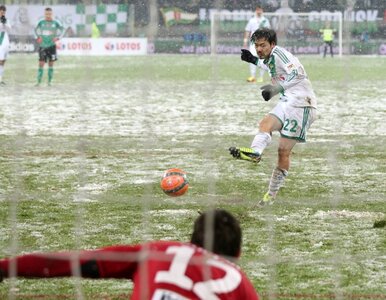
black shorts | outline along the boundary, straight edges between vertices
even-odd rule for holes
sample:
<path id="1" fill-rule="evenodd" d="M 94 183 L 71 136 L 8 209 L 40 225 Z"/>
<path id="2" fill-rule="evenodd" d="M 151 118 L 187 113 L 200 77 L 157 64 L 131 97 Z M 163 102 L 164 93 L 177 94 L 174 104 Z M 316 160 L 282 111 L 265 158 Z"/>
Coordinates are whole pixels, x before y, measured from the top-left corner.
<path id="1" fill-rule="evenodd" d="M 332 43 L 334 42 L 331 41 L 324 41 L 325 45 L 331 47 L 332 47 Z"/>
<path id="2" fill-rule="evenodd" d="M 46 48 L 39 47 L 39 61 L 46 61 L 44 62 L 51 61 L 49 62 L 58 60 L 57 59 L 56 45 L 51 46 Z"/>

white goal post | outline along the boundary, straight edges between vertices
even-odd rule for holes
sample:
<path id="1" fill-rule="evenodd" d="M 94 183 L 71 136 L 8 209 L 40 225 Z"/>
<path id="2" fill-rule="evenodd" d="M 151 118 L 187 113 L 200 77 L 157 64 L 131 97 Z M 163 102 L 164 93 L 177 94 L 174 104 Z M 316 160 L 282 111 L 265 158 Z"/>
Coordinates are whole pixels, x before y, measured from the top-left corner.
<path id="1" fill-rule="evenodd" d="M 278 34 L 278 44 L 287 48 L 296 47 L 306 53 L 292 51 L 296 54 L 318 54 L 323 43 L 319 30 L 323 28 L 328 22 L 335 33 L 335 41 L 337 40 L 335 51 L 341 58 L 343 51 L 343 16 L 341 12 L 330 12 L 324 11 L 322 12 L 299 13 L 289 12 L 264 13 L 264 16 L 269 19 L 271 26 Z M 225 11 L 211 11 L 210 18 L 210 43 L 212 55 L 218 54 L 217 48 L 225 45 L 234 46 L 239 45 L 241 48 L 243 39 L 244 29 L 247 23 L 254 15 L 253 11 L 247 12 L 233 11 L 235 12 Z"/>

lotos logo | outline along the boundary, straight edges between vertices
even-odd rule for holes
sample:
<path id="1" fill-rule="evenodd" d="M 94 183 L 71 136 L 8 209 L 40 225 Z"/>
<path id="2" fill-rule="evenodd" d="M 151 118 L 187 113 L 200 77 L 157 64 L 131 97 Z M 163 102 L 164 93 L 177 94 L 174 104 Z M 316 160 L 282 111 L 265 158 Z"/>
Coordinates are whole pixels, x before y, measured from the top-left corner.
<path id="1" fill-rule="evenodd" d="M 77 41 L 70 41 L 66 43 L 66 45 L 67 49 L 72 51 L 76 50 L 75 51 L 79 50 L 88 51 L 92 50 L 92 46 L 91 42 Z"/>
<path id="2" fill-rule="evenodd" d="M 117 50 L 124 51 L 133 51 L 140 50 L 141 48 L 141 44 L 136 42 L 117 42 L 116 45 Z"/>
<path id="3" fill-rule="evenodd" d="M 108 41 L 105 45 L 105 49 L 111 51 L 115 49 L 113 48 L 115 48 L 113 43 L 109 42 Z"/>

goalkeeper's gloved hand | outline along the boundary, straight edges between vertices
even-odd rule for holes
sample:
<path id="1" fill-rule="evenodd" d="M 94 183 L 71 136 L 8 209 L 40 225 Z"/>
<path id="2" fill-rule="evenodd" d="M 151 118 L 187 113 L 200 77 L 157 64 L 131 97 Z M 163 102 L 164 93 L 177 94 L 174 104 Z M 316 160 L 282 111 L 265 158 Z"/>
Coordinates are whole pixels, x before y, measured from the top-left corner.
<path id="1" fill-rule="evenodd" d="M 283 88 L 279 85 L 273 85 L 269 84 L 261 87 L 260 88 L 262 91 L 262 96 L 266 102 L 267 101 L 268 101 L 274 96 L 283 90 Z"/>
<path id="2" fill-rule="evenodd" d="M 249 63 L 255 64 L 256 65 L 258 58 L 252 54 L 249 50 L 245 49 L 241 49 L 241 60 L 245 61 Z"/>
<path id="3" fill-rule="evenodd" d="M 5 24 L 7 20 L 5 16 L 3 16 L 5 15 L 1 16 L 0 21 L 2 24 Z"/>

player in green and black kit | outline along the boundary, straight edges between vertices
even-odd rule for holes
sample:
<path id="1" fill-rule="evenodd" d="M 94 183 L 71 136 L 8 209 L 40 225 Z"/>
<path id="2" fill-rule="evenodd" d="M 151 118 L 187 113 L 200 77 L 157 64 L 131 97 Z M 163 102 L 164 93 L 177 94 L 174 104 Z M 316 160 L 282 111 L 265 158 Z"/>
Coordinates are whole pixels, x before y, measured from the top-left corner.
<path id="1" fill-rule="evenodd" d="M 45 8 L 45 18 L 38 23 L 35 29 L 35 33 L 39 44 L 39 66 L 37 78 L 37 86 L 41 83 L 43 72 L 44 65 L 48 61 L 49 66 L 48 73 L 48 86 L 51 82 L 53 77 L 53 67 L 54 63 L 57 59 L 56 48 L 56 41 L 63 35 L 64 31 L 63 27 L 58 20 L 53 20 L 53 13 L 51 8 Z"/>

